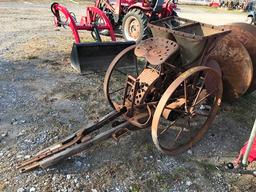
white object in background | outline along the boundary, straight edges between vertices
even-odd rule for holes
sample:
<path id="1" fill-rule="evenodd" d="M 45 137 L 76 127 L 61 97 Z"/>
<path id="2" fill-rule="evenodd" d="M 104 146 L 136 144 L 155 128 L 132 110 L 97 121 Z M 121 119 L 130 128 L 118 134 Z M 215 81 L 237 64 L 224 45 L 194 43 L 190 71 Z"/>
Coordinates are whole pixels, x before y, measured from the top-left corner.
<path id="1" fill-rule="evenodd" d="M 254 125 L 251 132 L 249 140 L 247 146 L 245 153 L 242 160 L 242 165 L 245 165 L 245 167 L 248 163 L 248 157 L 251 150 L 252 144 L 253 144 L 256 133 L 256 118 L 254 124 Z"/>

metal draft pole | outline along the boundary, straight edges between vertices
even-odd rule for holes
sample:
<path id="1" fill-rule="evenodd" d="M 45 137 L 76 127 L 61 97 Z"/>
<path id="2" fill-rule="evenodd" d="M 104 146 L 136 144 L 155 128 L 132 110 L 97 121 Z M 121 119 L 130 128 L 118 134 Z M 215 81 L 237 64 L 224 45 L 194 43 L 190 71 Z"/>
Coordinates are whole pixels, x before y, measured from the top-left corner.
<path id="1" fill-rule="evenodd" d="M 248 164 L 248 157 L 251 150 L 252 145 L 254 141 L 256 133 L 256 118 L 254 124 L 254 125 L 251 132 L 249 140 L 247 146 L 245 153 L 242 160 L 242 165 L 247 166 Z"/>

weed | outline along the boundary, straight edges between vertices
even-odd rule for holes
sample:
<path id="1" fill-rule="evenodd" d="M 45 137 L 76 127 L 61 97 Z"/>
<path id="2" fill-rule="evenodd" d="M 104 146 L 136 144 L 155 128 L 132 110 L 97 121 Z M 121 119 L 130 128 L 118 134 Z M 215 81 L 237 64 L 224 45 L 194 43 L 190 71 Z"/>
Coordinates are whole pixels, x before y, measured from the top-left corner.
<path id="1" fill-rule="evenodd" d="M 249 94 L 242 97 L 237 101 L 233 111 L 228 114 L 237 121 L 246 126 L 251 127 L 252 127 L 256 114 L 255 106 L 256 104 L 256 99 L 255 95 L 251 94 L 249 96 Z"/>
<path id="2" fill-rule="evenodd" d="M 25 58 L 26 59 L 30 60 L 37 59 L 40 57 L 34 55 L 30 55 Z"/>
<path id="3" fill-rule="evenodd" d="M 206 161 L 196 161 L 197 164 L 201 167 L 202 167 L 207 171 L 213 172 L 217 170 L 215 165 Z"/>
<path id="4" fill-rule="evenodd" d="M 130 188 L 129 192 L 140 192 L 141 191 L 140 188 L 139 184 L 135 183 L 133 183 L 130 187 Z"/>
<path id="5" fill-rule="evenodd" d="M 171 179 L 176 180 L 181 180 L 186 177 L 190 177 L 191 175 L 190 171 L 186 168 L 184 167 L 179 167 L 175 169 L 171 172 L 170 177 Z"/>

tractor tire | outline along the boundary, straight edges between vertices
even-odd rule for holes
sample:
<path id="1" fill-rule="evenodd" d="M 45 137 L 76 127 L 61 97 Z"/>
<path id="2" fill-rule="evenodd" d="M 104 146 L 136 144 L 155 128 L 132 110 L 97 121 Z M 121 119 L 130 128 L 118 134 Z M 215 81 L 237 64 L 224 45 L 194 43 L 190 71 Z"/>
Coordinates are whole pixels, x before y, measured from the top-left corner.
<path id="1" fill-rule="evenodd" d="M 148 18 L 142 10 L 135 8 L 130 10 L 129 10 L 127 14 L 124 16 L 122 26 L 122 32 L 123 38 L 127 41 L 134 41 L 138 42 L 143 39 L 146 38 L 149 32 L 147 25 L 148 21 Z"/>

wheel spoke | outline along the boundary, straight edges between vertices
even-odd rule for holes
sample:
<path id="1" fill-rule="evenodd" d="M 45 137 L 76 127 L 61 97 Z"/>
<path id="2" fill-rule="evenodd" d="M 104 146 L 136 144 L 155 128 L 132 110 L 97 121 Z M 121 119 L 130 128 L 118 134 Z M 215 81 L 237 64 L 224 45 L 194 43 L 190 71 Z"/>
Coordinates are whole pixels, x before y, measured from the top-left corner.
<path id="1" fill-rule="evenodd" d="M 191 130 L 191 126 L 190 117 L 188 117 L 187 120 L 187 122 L 189 130 Z"/>
<path id="2" fill-rule="evenodd" d="M 177 134 L 174 141 L 176 143 L 181 133 L 183 132 L 184 128 L 183 126 L 181 129 L 180 127 L 180 130 Z"/>
<path id="3" fill-rule="evenodd" d="M 175 122 L 174 120 L 172 123 L 171 121 L 171 123 L 167 128 L 163 129 L 160 133 L 160 135 L 167 131 Z"/>
<path id="4" fill-rule="evenodd" d="M 207 78 L 205 78 L 207 74 L 206 74 L 204 78 L 203 77 L 203 81 L 200 87 L 199 86 L 199 91 L 197 93 L 195 100 L 193 102 L 192 106 L 196 103 L 203 88 L 205 83 L 205 79 Z"/>
<path id="5" fill-rule="evenodd" d="M 195 107 L 196 106 L 202 102 L 206 99 L 216 91 L 216 89 L 213 91 L 212 91 L 198 101 L 194 104 L 190 107 Z"/>
<path id="6" fill-rule="evenodd" d="M 184 83 L 184 90 L 185 104 L 185 112 L 188 112 L 187 99 L 188 98 L 187 91 L 187 81 L 185 78 Z"/>
<path id="7" fill-rule="evenodd" d="M 126 88 L 125 87 L 121 87 L 123 88 L 120 88 L 114 91 L 110 92 L 109 91 L 109 95 L 110 95 L 117 92 L 122 90 Z"/>
<path id="8" fill-rule="evenodd" d="M 175 138 L 174 142 L 177 143 L 177 141 L 180 136 L 183 131 L 184 133 L 185 128 L 183 125 L 181 129 L 180 127 L 180 130 L 177 134 Z M 190 117 L 187 116 L 186 119 L 187 119 L 186 123 L 187 122 L 188 129 L 185 129 L 189 131 L 189 133 L 191 138 L 191 126 Z"/>
<path id="9" fill-rule="evenodd" d="M 136 72 L 137 78 L 139 74 L 138 67 L 138 61 L 136 57 L 134 55 L 134 61 L 136 68 Z"/>
<path id="10" fill-rule="evenodd" d="M 188 116 L 187 123 L 190 131 L 189 132 L 190 141 L 193 137 L 192 135 L 191 132 L 192 134 L 191 125 L 190 118 Z"/>
<path id="11" fill-rule="evenodd" d="M 166 107 L 163 109 L 166 109 L 178 112 L 185 114 L 187 113 L 183 110 L 174 108 Z"/>
<path id="12" fill-rule="evenodd" d="M 116 68 L 114 68 L 114 70 L 126 76 L 129 74 L 123 72 L 120 70 Z"/>
<path id="13" fill-rule="evenodd" d="M 199 112 L 198 111 L 194 113 L 197 115 L 207 117 L 209 116 L 209 113 L 205 113 Z"/>

